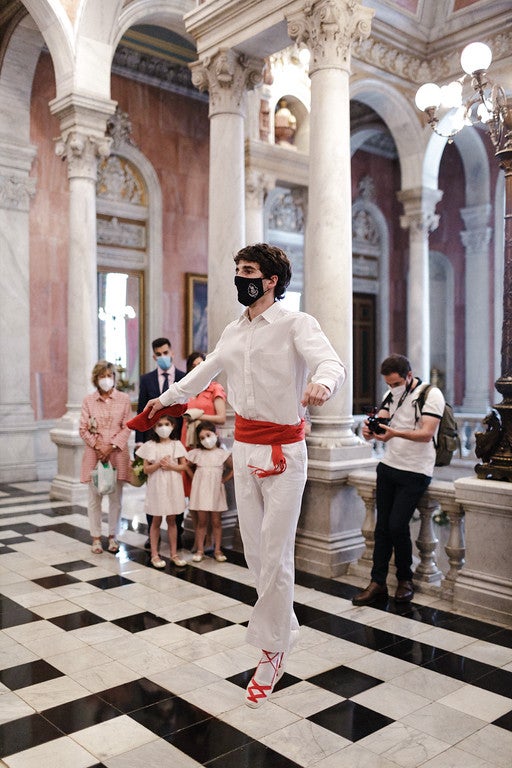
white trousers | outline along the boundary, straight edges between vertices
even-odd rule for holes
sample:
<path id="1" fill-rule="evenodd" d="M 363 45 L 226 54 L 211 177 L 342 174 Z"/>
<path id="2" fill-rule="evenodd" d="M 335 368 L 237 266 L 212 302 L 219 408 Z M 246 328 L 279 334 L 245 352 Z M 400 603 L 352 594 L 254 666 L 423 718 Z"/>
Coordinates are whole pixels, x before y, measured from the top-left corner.
<path id="1" fill-rule="evenodd" d="M 91 481 L 88 487 L 88 516 L 91 536 L 98 539 L 101 535 L 102 508 L 102 495 L 98 493 L 97 489 Z M 117 481 L 115 490 L 112 494 L 108 494 L 108 535 L 116 537 L 121 513 L 122 492 L 123 482 Z"/>
<path id="2" fill-rule="evenodd" d="M 307 472 L 307 453 L 304 441 L 282 446 L 287 462 L 287 467 L 284 473 L 261 479 L 254 475 L 248 465 L 266 469 L 272 466 L 270 446 L 249 444 L 235 441 L 233 447 L 234 480 L 240 530 L 247 564 L 255 581 L 258 597 L 249 622 L 246 636 L 247 642 L 267 651 L 288 651 L 298 635 L 298 622 L 293 609 L 294 587 L 294 559 L 295 537 Z"/>

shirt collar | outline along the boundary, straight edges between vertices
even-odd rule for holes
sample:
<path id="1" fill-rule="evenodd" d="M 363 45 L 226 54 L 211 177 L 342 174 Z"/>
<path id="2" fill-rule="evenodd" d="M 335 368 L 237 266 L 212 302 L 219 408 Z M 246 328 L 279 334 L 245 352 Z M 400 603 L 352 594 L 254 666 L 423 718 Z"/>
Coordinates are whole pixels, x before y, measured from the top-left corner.
<path id="1" fill-rule="evenodd" d="M 278 301 L 276 301 L 262 313 L 255 318 L 254 320 L 250 321 L 248 314 L 249 308 L 246 309 L 239 318 L 239 322 L 255 322 L 260 320 L 260 318 L 264 320 L 269 324 L 274 322 L 281 315 L 283 311 Z"/>

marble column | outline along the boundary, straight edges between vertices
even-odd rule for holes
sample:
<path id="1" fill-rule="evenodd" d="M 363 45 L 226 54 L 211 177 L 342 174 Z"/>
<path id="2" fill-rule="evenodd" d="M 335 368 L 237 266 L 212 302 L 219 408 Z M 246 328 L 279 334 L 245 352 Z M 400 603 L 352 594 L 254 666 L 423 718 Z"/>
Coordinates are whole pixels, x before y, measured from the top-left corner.
<path id="1" fill-rule="evenodd" d="M 369 37 L 373 11 L 352 0 L 319 0 L 305 4 L 303 10 L 288 17 L 288 33 L 297 44 L 307 46 L 311 53 L 309 69 L 311 84 L 310 145 L 308 212 L 305 242 L 305 309 L 317 319 L 347 367 L 347 380 L 337 395 L 321 408 L 312 409 L 312 433 L 308 439 L 309 469 L 297 539 L 296 558 L 298 567 L 332 577 L 346 570 L 350 562 L 357 560 L 364 550 L 364 539 L 360 531 L 365 509 L 354 488 L 347 485 L 349 471 L 373 464 L 370 446 L 358 438 L 352 430 L 352 224 L 349 86 L 351 48 L 354 42 Z"/>
<path id="2" fill-rule="evenodd" d="M 238 250 L 246 244 L 245 214 L 244 123 L 246 90 L 259 83 L 262 76 L 263 60 L 247 58 L 232 50 L 222 50 L 214 56 L 206 56 L 191 66 L 194 86 L 209 92 L 210 148 L 208 279 L 209 296 L 216 298 L 209 302 L 208 323 L 208 336 L 210 349 L 215 345 L 226 325 L 240 314 L 241 308 L 236 299 L 233 258 Z"/>
<path id="3" fill-rule="evenodd" d="M 490 297 L 489 248 L 492 232 L 489 222 L 492 207 L 487 204 L 460 209 L 466 228 L 460 235 L 466 252 L 465 273 L 465 354 L 466 384 L 463 405 L 464 412 L 482 414 L 488 411 L 490 404 L 490 383 L 492 378 L 490 368 Z"/>
<path id="4" fill-rule="evenodd" d="M 246 244 L 252 244 L 264 241 L 264 207 L 265 201 L 270 190 L 274 188 L 276 182 L 270 176 L 255 169 L 248 169 L 246 172 L 245 191 L 246 211 Z"/>
<path id="5" fill-rule="evenodd" d="M 442 191 L 426 188 L 402 190 L 397 195 L 404 208 L 404 214 L 400 219 L 401 227 L 409 230 L 409 265 L 407 285 L 407 353 L 413 372 L 425 381 L 430 381 L 430 302 L 429 279 L 429 233 L 438 228 L 439 216 L 434 213 L 436 204 L 442 199 Z"/>
<path id="6" fill-rule="evenodd" d="M 29 174 L 36 151 L 34 147 L 25 145 L 14 145 L 2 142 L 0 146 L 0 249 L 2 266 L 0 272 L 0 293 L 2 304 L 0 315 L 0 482 L 25 481 L 37 479 L 35 455 L 36 429 L 30 394 L 30 359 L 29 220 L 29 209 L 30 199 L 35 193 L 36 181 Z"/>
<path id="7" fill-rule="evenodd" d="M 69 223 L 70 227 L 68 293 L 68 370 L 68 396 L 65 413 L 49 435 L 58 448 L 58 471 L 51 485 L 50 497 L 68 500 L 72 503 L 84 502 L 88 488 L 79 481 L 83 443 L 78 432 L 81 404 L 84 397 L 92 388 L 90 380 L 93 366 L 97 360 L 97 330 L 96 187 L 98 159 L 109 156 L 111 139 L 105 137 L 106 118 L 115 112 L 115 103 L 70 96 L 51 102 L 51 111 L 61 119 L 62 135 L 56 146 L 56 153 L 67 161 L 70 194 L 69 199 Z"/>

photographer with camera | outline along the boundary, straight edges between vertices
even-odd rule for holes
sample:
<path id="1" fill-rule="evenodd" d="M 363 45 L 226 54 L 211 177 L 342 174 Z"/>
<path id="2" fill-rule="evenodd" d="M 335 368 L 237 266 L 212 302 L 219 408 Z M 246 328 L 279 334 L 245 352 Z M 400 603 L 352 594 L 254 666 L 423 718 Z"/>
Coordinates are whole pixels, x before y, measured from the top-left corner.
<path id="1" fill-rule="evenodd" d="M 386 444 L 385 454 L 377 467 L 377 479 L 376 494 L 377 518 L 374 536 L 373 564 L 370 584 L 352 599 L 353 605 L 369 605 L 388 595 L 386 583 L 390 559 L 394 550 L 397 582 L 395 602 L 409 602 L 415 594 L 412 579 L 412 546 L 409 524 L 418 503 L 431 481 L 435 462 L 435 449 L 434 442 L 445 405 L 441 391 L 434 386 L 429 389 L 422 412 L 418 410 L 417 399 L 424 386 L 419 378 L 413 375 L 408 358 L 394 353 L 383 361 L 380 372 L 389 388 L 377 413 L 366 420 L 363 427 L 363 435 L 366 440 L 377 440 Z"/>

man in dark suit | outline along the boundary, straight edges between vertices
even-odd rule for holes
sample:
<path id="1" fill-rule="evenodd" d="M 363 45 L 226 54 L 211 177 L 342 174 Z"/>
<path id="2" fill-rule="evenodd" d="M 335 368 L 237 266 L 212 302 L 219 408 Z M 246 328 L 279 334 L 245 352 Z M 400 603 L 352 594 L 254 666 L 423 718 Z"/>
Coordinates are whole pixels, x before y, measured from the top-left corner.
<path id="1" fill-rule="evenodd" d="M 161 337 L 152 341 L 153 357 L 157 365 L 154 370 L 141 376 L 139 384 L 139 393 L 137 413 L 141 413 L 149 400 L 157 397 L 173 383 L 179 381 L 186 373 L 174 367 L 171 343 L 168 338 Z M 178 548 L 181 548 L 181 538 L 183 518 L 183 513 L 176 517 L 178 536 Z M 136 432 L 135 439 L 137 445 L 144 443 L 149 437 L 150 432 Z M 148 535 L 153 517 L 147 513 Z M 150 548 L 149 537 L 145 544 L 146 549 Z"/>

